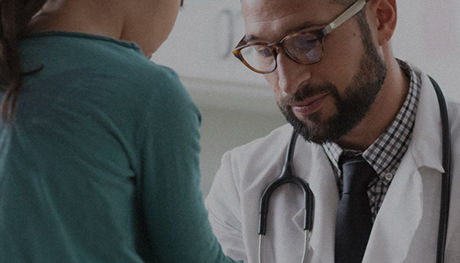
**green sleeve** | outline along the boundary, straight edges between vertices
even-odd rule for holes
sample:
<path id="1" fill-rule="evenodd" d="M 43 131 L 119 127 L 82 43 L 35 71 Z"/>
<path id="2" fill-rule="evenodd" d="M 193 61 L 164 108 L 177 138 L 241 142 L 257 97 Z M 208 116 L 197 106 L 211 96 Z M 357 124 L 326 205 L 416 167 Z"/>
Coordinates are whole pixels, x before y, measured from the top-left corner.
<path id="1" fill-rule="evenodd" d="M 234 262 L 224 255 L 220 246 L 212 232 L 204 206 L 200 186 L 199 154 L 200 150 L 199 139 L 200 113 L 179 81 L 174 73 L 169 72 L 166 79 L 161 80 L 164 89 L 151 99 L 151 106 L 145 114 L 144 122 L 146 125 L 143 130 L 142 165 L 143 172 L 139 183 L 141 195 L 142 209 L 144 214 L 147 236 L 154 252 L 155 262 L 194 262 L 201 263 Z"/>

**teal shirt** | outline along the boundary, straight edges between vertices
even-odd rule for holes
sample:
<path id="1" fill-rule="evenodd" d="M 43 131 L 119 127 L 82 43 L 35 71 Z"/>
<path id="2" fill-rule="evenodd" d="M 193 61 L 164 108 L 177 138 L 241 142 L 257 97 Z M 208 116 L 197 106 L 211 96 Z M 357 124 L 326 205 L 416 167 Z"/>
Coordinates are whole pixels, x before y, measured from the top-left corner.
<path id="1" fill-rule="evenodd" d="M 103 37 L 77 33 L 49 32 L 32 35 L 23 40 L 20 46 L 23 70 L 28 71 L 43 67 L 38 73 L 25 77 L 22 91 L 18 101 L 14 122 L 0 124 L 0 262 L 74 263 L 91 262 L 129 263 L 134 262 L 233 262 L 223 255 L 209 225 L 200 190 L 199 151 L 199 136 L 200 114 L 173 71 L 149 61 L 136 44 Z"/>

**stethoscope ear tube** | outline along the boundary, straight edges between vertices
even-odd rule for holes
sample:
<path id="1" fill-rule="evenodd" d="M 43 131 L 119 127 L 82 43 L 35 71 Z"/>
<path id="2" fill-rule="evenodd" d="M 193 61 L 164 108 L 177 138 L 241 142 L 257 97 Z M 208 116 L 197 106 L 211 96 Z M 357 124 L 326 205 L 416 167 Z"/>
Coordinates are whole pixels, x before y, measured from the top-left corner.
<path id="1" fill-rule="evenodd" d="M 445 254 L 449 213 L 451 186 L 452 177 L 451 172 L 451 141 L 447 107 L 444 97 L 440 88 L 436 81 L 429 76 L 429 78 L 433 85 L 438 99 L 442 125 L 442 145 L 443 157 L 442 161 L 444 170 L 444 174 L 442 176 L 441 197 L 440 214 L 438 237 L 436 263 L 444 263 L 445 259 Z"/>
<path id="2" fill-rule="evenodd" d="M 294 175 L 293 166 L 293 155 L 298 134 L 294 131 L 293 131 L 287 153 L 284 167 L 281 175 L 266 186 L 261 196 L 259 206 L 259 222 L 258 235 L 265 235 L 266 233 L 268 212 L 269 208 L 269 202 L 272 195 L 275 190 L 282 185 L 290 183 L 298 186 L 304 195 L 305 208 L 304 221 L 304 230 L 311 232 L 313 228 L 314 208 L 314 196 L 308 184 L 300 178 Z"/>
<path id="3" fill-rule="evenodd" d="M 269 201 L 272 194 L 278 187 L 282 185 L 287 183 L 291 183 L 297 185 L 303 191 L 304 197 L 305 206 L 304 223 L 304 230 L 311 232 L 313 228 L 314 214 L 314 196 L 308 184 L 301 179 L 293 176 L 286 177 L 285 175 L 273 181 L 269 186 L 267 186 L 263 192 L 259 206 L 259 222 L 258 235 L 265 235 L 266 233 L 268 212 L 269 208 Z"/>
<path id="4" fill-rule="evenodd" d="M 311 233 L 313 229 L 314 217 L 314 196 L 308 184 L 306 184 L 307 189 L 309 190 L 304 193 L 305 199 L 305 205 L 306 209 L 304 217 L 304 230 L 308 231 Z"/>
<path id="5" fill-rule="evenodd" d="M 259 225 L 258 234 L 261 235 L 265 235 L 266 233 L 267 224 L 267 220 L 269 205 L 269 200 L 271 196 L 271 195 L 278 186 L 280 184 L 270 184 L 263 192 L 261 200 L 259 206 Z"/>
<path id="6" fill-rule="evenodd" d="M 262 263 L 262 257 L 263 237 L 265 236 L 267 227 L 267 221 L 270 199 L 273 193 L 276 189 L 284 184 L 293 184 L 299 187 L 303 191 L 305 205 L 304 210 L 304 247 L 302 255 L 302 263 L 307 258 L 309 245 L 313 227 L 314 209 L 314 196 L 308 184 L 304 180 L 299 177 L 295 176 L 293 164 L 293 156 L 297 137 L 297 133 L 293 131 L 287 152 L 284 167 L 280 176 L 267 185 L 263 191 L 260 199 L 259 208 L 259 227 L 258 232 L 259 236 L 258 257 L 258 262 Z"/>

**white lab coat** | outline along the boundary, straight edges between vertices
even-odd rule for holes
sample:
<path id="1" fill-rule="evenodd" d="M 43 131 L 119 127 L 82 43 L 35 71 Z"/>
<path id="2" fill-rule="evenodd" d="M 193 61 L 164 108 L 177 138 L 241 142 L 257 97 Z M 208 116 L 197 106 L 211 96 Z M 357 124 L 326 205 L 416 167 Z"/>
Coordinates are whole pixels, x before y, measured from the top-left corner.
<path id="1" fill-rule="evenodd" d="M 441 129 L 439 108 L 434 89 L 426 76 L 422 75 L 422 87 L 412 141 L 392 182 L 374 223 L 363 261 L 365 263 L 435 263 L 438 228 L 442 164 Z M 268 183 L 281 174 L 292 129 L 289 124 L 275 130 L 267 136 L 235 149 L 225 154 L 206 202 L 212 227 L 226 254 L 236 259 L 251 263 L 257 263 L 258 239 L 258 205 L 260 194 Z M 313 232 L 309 248 L 309 256 L 305 262 L 326 263 L 334 263 L 334 243 L 336 211 L 338 202 L 338 193 L 336 179 L 329 160 L 320 145 L 309 143 L 299 137 L 296 146 L 294 157 L 295 174 L 308 182 L 315 196 L 315 211 Z M 292 263 L 301 261 L 303 246 L 303 212 L 302 195 L 296 186 L 286 185 L 274 193 L 271 199 L 267 230 L 263 250 L 263 262 Z M 460 263 L 460 167 L 457 162 L 460 158 L 460 103 L 448 103 L 452 140 L 453 177 L 446 259 L 447 263 Z"/>

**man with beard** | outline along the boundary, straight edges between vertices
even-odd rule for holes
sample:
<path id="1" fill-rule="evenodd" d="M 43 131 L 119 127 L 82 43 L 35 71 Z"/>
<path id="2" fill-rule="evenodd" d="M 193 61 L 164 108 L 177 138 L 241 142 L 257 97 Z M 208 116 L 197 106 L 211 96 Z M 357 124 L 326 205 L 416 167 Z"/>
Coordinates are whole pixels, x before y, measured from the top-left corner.
<path id="1" fill-rule="evenodd" d="M 262 73 L 272 87 L 279 106 L 289 123 L 275 130 L 267 136 L 232 150 L 225 155 L 206 202 L 214 231 L 228 256 L 248 262 L 301 262 L 306 254 L 305 262 L 341 263 L 350 262 L 386 263 L 405 262 L 436 262 L 436 257 L 440 207 L 441 178 L 443 174 L 440 112 L 433 85 L 427 75 L 408 63 L 395 58 L 392 53 L 390 41 L 396 27 L 397 11 L 396 0 L 241 0 L 246 34 L 234 50 L 235 56 L 254 72 Z M 285 184 L 272 193 L 268 213 L 267 228 L 261 248 L 258 236 L 259 198 L 267 185 L 280 176 L 284 168 L 292 132 L 301 135 L 295 144 L 292 163 L 292 172 L 309 184 L 314 196 L 313 229 L 305 255 L 301 252 L 304 241 L 304 198 L 295 185 Z M 449 231 L 447 235 L 445 262 L 460 262 L 460 205 L 453 202 L 450 206 Z M 460 143 L 455 135 L 459 132 L 459 104 L 448 103 L 452 138 L 452 160 L 458 160 Z M 454 164 L 451 199 L 460 198 L 459 167 Z M 361 187 L 355 182 L 361 180 Z"/>

